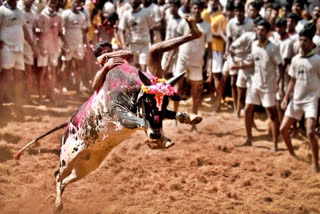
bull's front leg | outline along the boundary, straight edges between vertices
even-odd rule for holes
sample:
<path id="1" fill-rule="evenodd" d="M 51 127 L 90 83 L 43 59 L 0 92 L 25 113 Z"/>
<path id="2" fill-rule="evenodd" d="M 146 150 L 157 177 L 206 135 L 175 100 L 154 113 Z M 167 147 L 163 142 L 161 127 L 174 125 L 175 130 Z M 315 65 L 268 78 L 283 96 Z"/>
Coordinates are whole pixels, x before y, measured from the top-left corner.
<path id="1" fill-rule="evenodd" d="M 115 115 L 117 119 L 123 127 L 130 129 L 145 128 L 145 121 L 142 119 L 137 117 L 130 112 L 120 107 L 115 107 L 114 112 Z"/>
<path id="2" fill-rule="evenodd" d="M 189 124 L 191 125 L 195 125 L 201 122 L 203 118 L 200 116 L 194 114 L 190 114 L 181 112 L 175 112 L 170 110 L 166 110 L 165 114 L 165 118 L 170 119 L 175 119 L 181 123 Z"/>

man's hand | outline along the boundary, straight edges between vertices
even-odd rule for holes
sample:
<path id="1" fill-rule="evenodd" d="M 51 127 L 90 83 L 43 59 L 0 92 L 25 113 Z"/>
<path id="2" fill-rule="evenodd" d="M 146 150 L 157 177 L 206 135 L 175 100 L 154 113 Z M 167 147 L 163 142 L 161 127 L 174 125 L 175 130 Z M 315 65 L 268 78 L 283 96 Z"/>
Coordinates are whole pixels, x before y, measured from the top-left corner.
<path id="1" fill-rule="evenodd" d="M 34 45 L 31 46 L 34 56 L 35 54 L 35 56 L 39 55 L 39 49 Z"/>
<path id="2" fill-rule="evenodd" d="M 239 65 L 235 65 L 233 64 L 230 69 L 233 70 L 237 70 L 241 69 L 241 66 Z"/>
<path id="3" fill-rule="evenodd" d="M 115 58 L 111 58 L 107 60 L 106 64 L 105 64 L 107 69 L 110 70 L 115 67 L 124 63 L 125 62 L 126 62 L 125 60 L 120 57 L 113 57 Z"/>
<path id="4" fill-rule="evenodd" d="M 207 70 L 207 77 L 206 82 L 209 83 L 212 81 L 212 65 L 210 69 L 209 67 Z"/>
<path id="5" fill-rule="evenodd" d="M 282 89 L 280 87 L 279 92 L 279 96 L 281 101 L 282 100 L 284 96 L 284 93 Z"/>
<path id="6" fill-rule="evenodd" d="M 285 111 L 287 107 L 288 103 L 288 98 L 286 97 L 284 97 L 283 101 L 281 103 L 281 109 Z"/>
<path id="7" fill-rule="evenodd" d="M 229 51 L 227 49 L 224 54 L 224 59 L 227 60 L 229 53 Z"/>

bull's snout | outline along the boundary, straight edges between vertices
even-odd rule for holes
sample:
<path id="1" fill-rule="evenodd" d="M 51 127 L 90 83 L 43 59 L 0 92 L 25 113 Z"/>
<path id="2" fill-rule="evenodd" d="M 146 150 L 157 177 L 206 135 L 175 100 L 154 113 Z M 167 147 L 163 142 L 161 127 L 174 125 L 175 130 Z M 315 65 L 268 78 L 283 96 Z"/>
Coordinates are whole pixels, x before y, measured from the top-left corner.
<path id="1" fill-rule="evenodd" d="M 155 133 L 150 133 L 150 136 L 148 136 L 152 139 L 157 139 L 161 138 L 162 134 L 159 132 Z"/>

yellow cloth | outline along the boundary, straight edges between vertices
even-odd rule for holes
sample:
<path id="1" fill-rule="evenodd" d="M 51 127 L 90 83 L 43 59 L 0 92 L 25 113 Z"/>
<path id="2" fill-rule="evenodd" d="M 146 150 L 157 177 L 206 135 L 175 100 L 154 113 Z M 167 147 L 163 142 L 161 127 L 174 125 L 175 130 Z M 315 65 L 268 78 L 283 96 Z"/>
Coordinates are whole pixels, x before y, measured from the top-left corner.
<path id="1" fill-rule="evenodd" d="M 101 26 L 102 22 L 101 17 L 101 12 L 99 11 L 93 18 L 92 20 L 91 18 L 91 24 L 88 31 L 88 40 L 89 42 L 93 40 L 94 36 L 94 33 L 97 27 L 100 26 Z M 95 7 L 93 3 L 90 3 L 89 7 L 89 11 L 90 15 L 92 14 L 94 7 Z"/>
<path id="2" fill-rule="evenodd" d="M 113 45 L 117 45 L 121 50 L 122 46 L 121 43 L 114 37 L 113 37 L 111 41 L 112 46 Z"/>
<path id="3" fill-rule="evenodd" d="M 71 0 L 67 0 L 67 2 L 64 8 L 65 10 L 71 8 Z"/>
<path id="4" fill-rule="evenodd" d="M 225 17 L 222 13 L 222 11 L 219 11 L 211 15 L 208 11 L 208 10 L 205 9 L 202 13 L 201 15 L 203 20 L 207 21 L 211 25 L 211 29 L 213 33 L 218 33 L 218 29 L 223 30 L 221 31 L 226 32 L 227 19 Z M 212 51 L 215 51 L 224 52 L 225 43 L 223 39 L 221 38 L 212 37 Z"/>

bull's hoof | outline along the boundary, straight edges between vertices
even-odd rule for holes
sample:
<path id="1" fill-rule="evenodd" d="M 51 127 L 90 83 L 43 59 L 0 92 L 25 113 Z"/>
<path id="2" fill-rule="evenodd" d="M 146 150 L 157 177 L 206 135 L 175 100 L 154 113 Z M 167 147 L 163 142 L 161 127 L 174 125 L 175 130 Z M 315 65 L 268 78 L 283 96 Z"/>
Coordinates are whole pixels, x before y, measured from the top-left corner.
<path id="1" fill-rule="evenodd" d="M 60 204 L 59 206 L 55 208 L 55 213 L 57 214 L 61 212 L 63 208 L 63 204 Z"/>
<path id="2" fill-rule="evenodd" d="M 195 125 L 201 122 L 203 119 L 202 117 L 197 115 L 191 114 L 190 117 L 190 123 L 191 125 Z"/>
<path id="3" fill-rule="evenodd" d="M 57 204 L 56 202 L 55 213 L 57 214 L 61 212 L 63 208 L 63 204 L 61 203 Z"/>
<path id="4" fill-rule="evenodd" d="M 166 149 L 174 145 L 174 142 L 171 141 L 171 139 L 165 137 L 160 139 L 154 140 L 147 140 L 146 143 L 150 149 Z"/>

